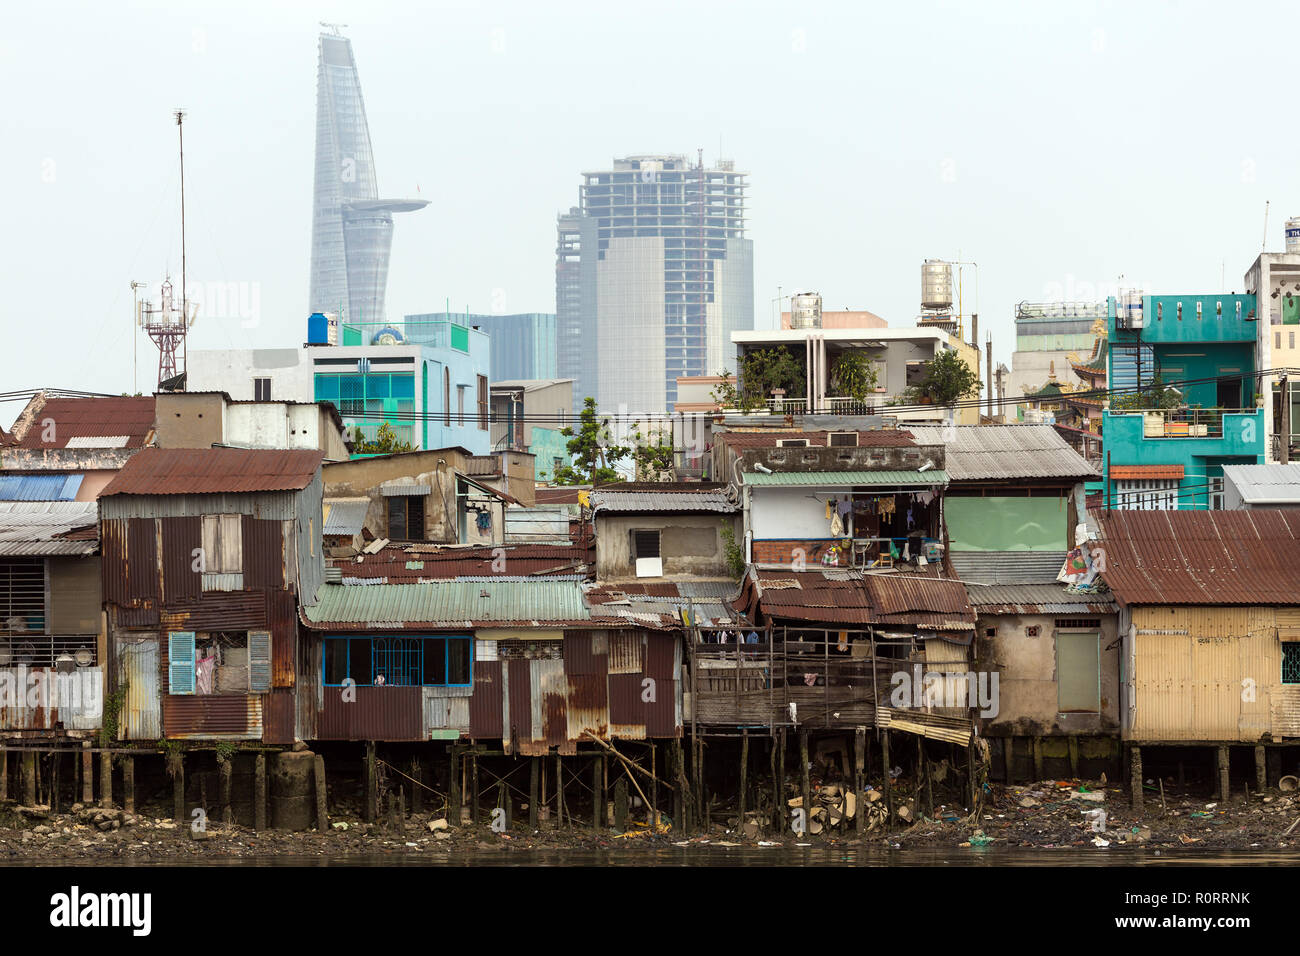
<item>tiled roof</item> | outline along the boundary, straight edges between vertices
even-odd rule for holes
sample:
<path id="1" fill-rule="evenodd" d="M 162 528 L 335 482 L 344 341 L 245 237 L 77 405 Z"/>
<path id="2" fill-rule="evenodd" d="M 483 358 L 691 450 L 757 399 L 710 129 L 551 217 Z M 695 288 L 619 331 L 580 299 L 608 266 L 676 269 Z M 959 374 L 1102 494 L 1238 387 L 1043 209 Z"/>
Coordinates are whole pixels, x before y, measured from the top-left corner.
<path id="1" fill-rule="evenodd" d="M 1152 465 L 1111 465 L 1109 472 L 1110 478 L 1115 479 L 1182 479 L 1184 475 L 1184 465 L 1169 465 L 1156 464 Z"/>
<path id="2" fill-rule="evenodd" d="M 361 554 L 354 560 L 336 563 L 345 581 L 401 583 L 414 583 L 433 580 L 453 580 L 466 577 L 479 579 L 530 576 L 541 578 L 583 576 L 594 560 L 588 549 L 573 544 L 530 544 L 464 547 L 415 544 L 385 547 L 374 554 Z"/>

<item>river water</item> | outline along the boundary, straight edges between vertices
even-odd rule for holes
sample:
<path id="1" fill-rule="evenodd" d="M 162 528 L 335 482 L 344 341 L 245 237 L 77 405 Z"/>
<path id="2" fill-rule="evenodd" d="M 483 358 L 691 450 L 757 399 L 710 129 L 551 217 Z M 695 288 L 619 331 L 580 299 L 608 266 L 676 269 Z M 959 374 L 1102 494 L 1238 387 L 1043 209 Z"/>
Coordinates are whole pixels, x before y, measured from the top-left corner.
<path id="1" fill-rule="evenodd" d="M 291 855 L 224 857 L 205 859 L 49 861 L 48 865 L 101 866 L 401 866 L 462 867 L 466 866 L 551 867 L 633 866 L 733 867 L 774 866 L 1005 866 L 1094 867 L 1117 866 L 1248 866 L 1295 865 L 1299 858 L 1296 853 L 1271 850 L 1180 851 L 1133 848 L 1091 848 L 1039 849 L 922 847 L 896 850 L 863 846 L 759 847 L 693 845 L 688 847 L 585 849 L 465 850 L 339 855 Z M 19 861 L 0 861 L 0 865 L 41 866 L 42 862 L 26 859 Z"/>

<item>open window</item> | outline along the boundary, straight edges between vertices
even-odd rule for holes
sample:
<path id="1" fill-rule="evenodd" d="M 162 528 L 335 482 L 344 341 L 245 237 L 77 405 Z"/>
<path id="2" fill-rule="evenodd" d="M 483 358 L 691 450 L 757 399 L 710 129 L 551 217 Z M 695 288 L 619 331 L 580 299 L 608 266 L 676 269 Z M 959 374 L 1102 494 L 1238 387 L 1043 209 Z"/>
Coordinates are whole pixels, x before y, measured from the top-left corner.
<path id="1" fill-rule="evenodd" d="M 269 692 L 272 680 L 272 641 L 270 632 L 262 630 L 208 632 L 178 631 L 168 633 L 168 693 L 175 695 L 238 695 Z"/>
<path id="2" fill-rule="evenodd" d="M 631 537 L 632 559 L 661 558 L 660 543 L 661 531 L 657 530 L 632 530 Z"/>

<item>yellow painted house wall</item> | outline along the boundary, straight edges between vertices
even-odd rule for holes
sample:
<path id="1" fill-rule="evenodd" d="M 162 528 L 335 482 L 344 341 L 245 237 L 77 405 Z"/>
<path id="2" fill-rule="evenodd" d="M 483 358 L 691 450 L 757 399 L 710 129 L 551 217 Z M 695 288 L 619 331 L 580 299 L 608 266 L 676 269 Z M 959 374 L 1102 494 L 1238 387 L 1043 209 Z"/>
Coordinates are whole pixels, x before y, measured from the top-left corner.
<path id="1" fill-rule="evenodd" d="M 1136 741 L 1191 741 L 1258 742 L 1266 738 L 1300 737 L 1300 685 L 1282 685 L 1280 634 L 1300 639 L 1300 609 L 1219 606 L 1186 608 L 1156 607 L 1133 608 L 1133 720 L 1127 736 Z"/>

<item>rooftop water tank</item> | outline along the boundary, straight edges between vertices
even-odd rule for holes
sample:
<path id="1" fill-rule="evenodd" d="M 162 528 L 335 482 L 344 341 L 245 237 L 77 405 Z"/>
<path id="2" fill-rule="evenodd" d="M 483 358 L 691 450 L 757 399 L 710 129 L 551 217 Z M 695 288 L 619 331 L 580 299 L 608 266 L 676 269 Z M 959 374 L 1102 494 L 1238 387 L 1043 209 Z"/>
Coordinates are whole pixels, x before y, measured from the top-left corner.
<path id="1" fill-rule="evenodd" d="M 922 291 L 921 308 L 927 310 L 949 310 L 953 304 L 953 279 L 952 264 L 945 261 L 926 259 L 922 267 Z"/>
<path id="2" fill-rule="evenodd" d="M 791 296 L 791 329 L 797 329 L 822 328 L 822 300 L 819 293 L 799 293 Z"/>

